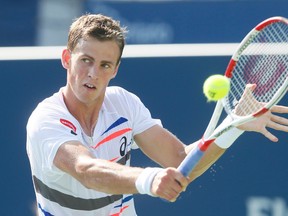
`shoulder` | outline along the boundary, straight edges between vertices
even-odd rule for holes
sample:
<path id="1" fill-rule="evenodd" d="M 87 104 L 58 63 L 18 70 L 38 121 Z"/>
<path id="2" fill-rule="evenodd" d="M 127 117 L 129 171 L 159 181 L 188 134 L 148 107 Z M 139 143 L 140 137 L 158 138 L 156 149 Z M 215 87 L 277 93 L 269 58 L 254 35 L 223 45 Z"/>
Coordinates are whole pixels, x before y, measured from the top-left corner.
<path id="1" fill-rule="evenodd" d="M 108 86 L 106 90 L 106 94 L 107 96 L 120 95 L 128 95 L 132 94 L 132 93 L 122 87 L 118 86 L 110 86 L 109 87 Z"/>
<path id="2" fill-rule="evenodd" d="M 48 121 L 46 120 L 52 121 L 56 119 L 59 119 L 59 116 L 65 116 L 69 114 L 69 113 L 64 103 L 61 91 L 57 92 L 51 96 L 45 99 L 38 104 L 31 114 L 28 120 L 28 125 L 32 125 L 31 124 L 40 126 L 41 123 L 46 122 Z"/>
<path id="3" fill-rule="evenodd" d="M 145 108 L 145 106 L 135 94 L 121 87 L 115 86 L 110 86 L 112 87 L 107 87 L 104 101 L 103 105 L 103 109 L 111 113 L 113 112 L 126 117 L 132 119 L 136 116 L 136 114 Z"/>
<path id="4" fill-rule="evenodd" d="M 130 91 L 127 90 L 121 87 L 117 86 L 111 86 L 107 87 L 105 98 L 107 100 L 119 101 L 121 103 L 129 103 L 127 104 L 134 103 L 140 103 L 140 100 L 138 96 Z"/>

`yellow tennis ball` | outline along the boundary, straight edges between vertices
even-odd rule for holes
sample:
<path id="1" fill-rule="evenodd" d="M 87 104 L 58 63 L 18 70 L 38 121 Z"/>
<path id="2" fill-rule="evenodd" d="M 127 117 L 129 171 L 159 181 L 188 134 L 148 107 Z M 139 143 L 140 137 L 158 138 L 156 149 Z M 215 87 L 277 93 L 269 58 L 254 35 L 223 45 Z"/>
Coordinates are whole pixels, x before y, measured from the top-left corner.
<path id="1" fill-rule="evenodd" d="M 208 77 L 205 81 L 203 87 L 203 91 L 209 102 L 210 101 L 216 101 L 221 99 L 225 97 L 228 93 L 230 89 L 230 80 L 226 77 L 222 75 L 218 74 Z"/>

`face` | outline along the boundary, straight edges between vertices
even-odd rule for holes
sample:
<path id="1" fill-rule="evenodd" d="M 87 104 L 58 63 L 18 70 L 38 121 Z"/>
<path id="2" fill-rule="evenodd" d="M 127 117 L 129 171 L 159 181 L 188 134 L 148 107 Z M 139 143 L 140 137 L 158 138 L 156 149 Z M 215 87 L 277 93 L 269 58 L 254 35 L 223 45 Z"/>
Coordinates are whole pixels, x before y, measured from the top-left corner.
<path id="1" fill-rule="evenodd" d="M 81 40 L 77 45 L 71 54 L 69 50 L 64 50 L 62 56 L 62 66 L 67 69 L 67 85 L 64 94 L 70 101 L 73 100 L 77 103 L 81 103 L 87 105 L 92 105 L 98 102 L 102 103 L 105 93 L 106 88 L 108 85 L 110 80 L 116 76 L 119 65 L 117 63 L 120 53 L 119 47 L 117 45 L 115 41 L 99 41 L 93 38 L 86 40 Z"/>

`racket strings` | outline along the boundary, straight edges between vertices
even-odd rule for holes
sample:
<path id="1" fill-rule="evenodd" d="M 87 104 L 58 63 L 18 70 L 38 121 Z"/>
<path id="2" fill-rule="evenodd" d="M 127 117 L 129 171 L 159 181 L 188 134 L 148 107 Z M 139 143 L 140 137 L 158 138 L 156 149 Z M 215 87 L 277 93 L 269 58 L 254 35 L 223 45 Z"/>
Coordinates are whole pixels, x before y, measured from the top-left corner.
<path id="1" fill-rule="evenodd" d="M 261 109 L 270 101 L 286 80 L 288 76 L 288 25 L 283 22 L 277 22 L 271 24 L 266 27 L 256 35 L 252 35 L 248 45 L 243 51 L 240 56 L 233 71 L 231 81 L 231 89 L 228 96 L 225 99 L 225 106 L 226 112 L 235 114 L 233 115 L 244 116 L 255 113 Z"/>

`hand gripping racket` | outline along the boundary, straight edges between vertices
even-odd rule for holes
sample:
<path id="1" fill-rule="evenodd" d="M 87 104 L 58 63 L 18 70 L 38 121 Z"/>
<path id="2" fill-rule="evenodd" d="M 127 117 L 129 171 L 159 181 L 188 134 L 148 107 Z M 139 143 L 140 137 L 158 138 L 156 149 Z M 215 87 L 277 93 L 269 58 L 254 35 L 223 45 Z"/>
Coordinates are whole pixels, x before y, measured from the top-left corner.
<path id="1" fill-rule="evenodd" d="M 239 47 L 233 55 L 227 67 L 225 74 L 230 80 L 230 91 L 226 97 L 218 101 L 208 126 L 202 138 L 197 145 L 186 157 L 177 169 L 185 176 L 188 176 L 213 141 L 226 131 L 245 123 L 253 120 L 268 111 L 273 105 L 277 104 L 287 91 L 288 87 L 288 20 L 282 17 L 272 17 L 262 22 L 249 32 L 239 45 Z M 222 113 L 223 107 L 232 120 L 226 124 L 222 124 L 215 129 Z"/>

